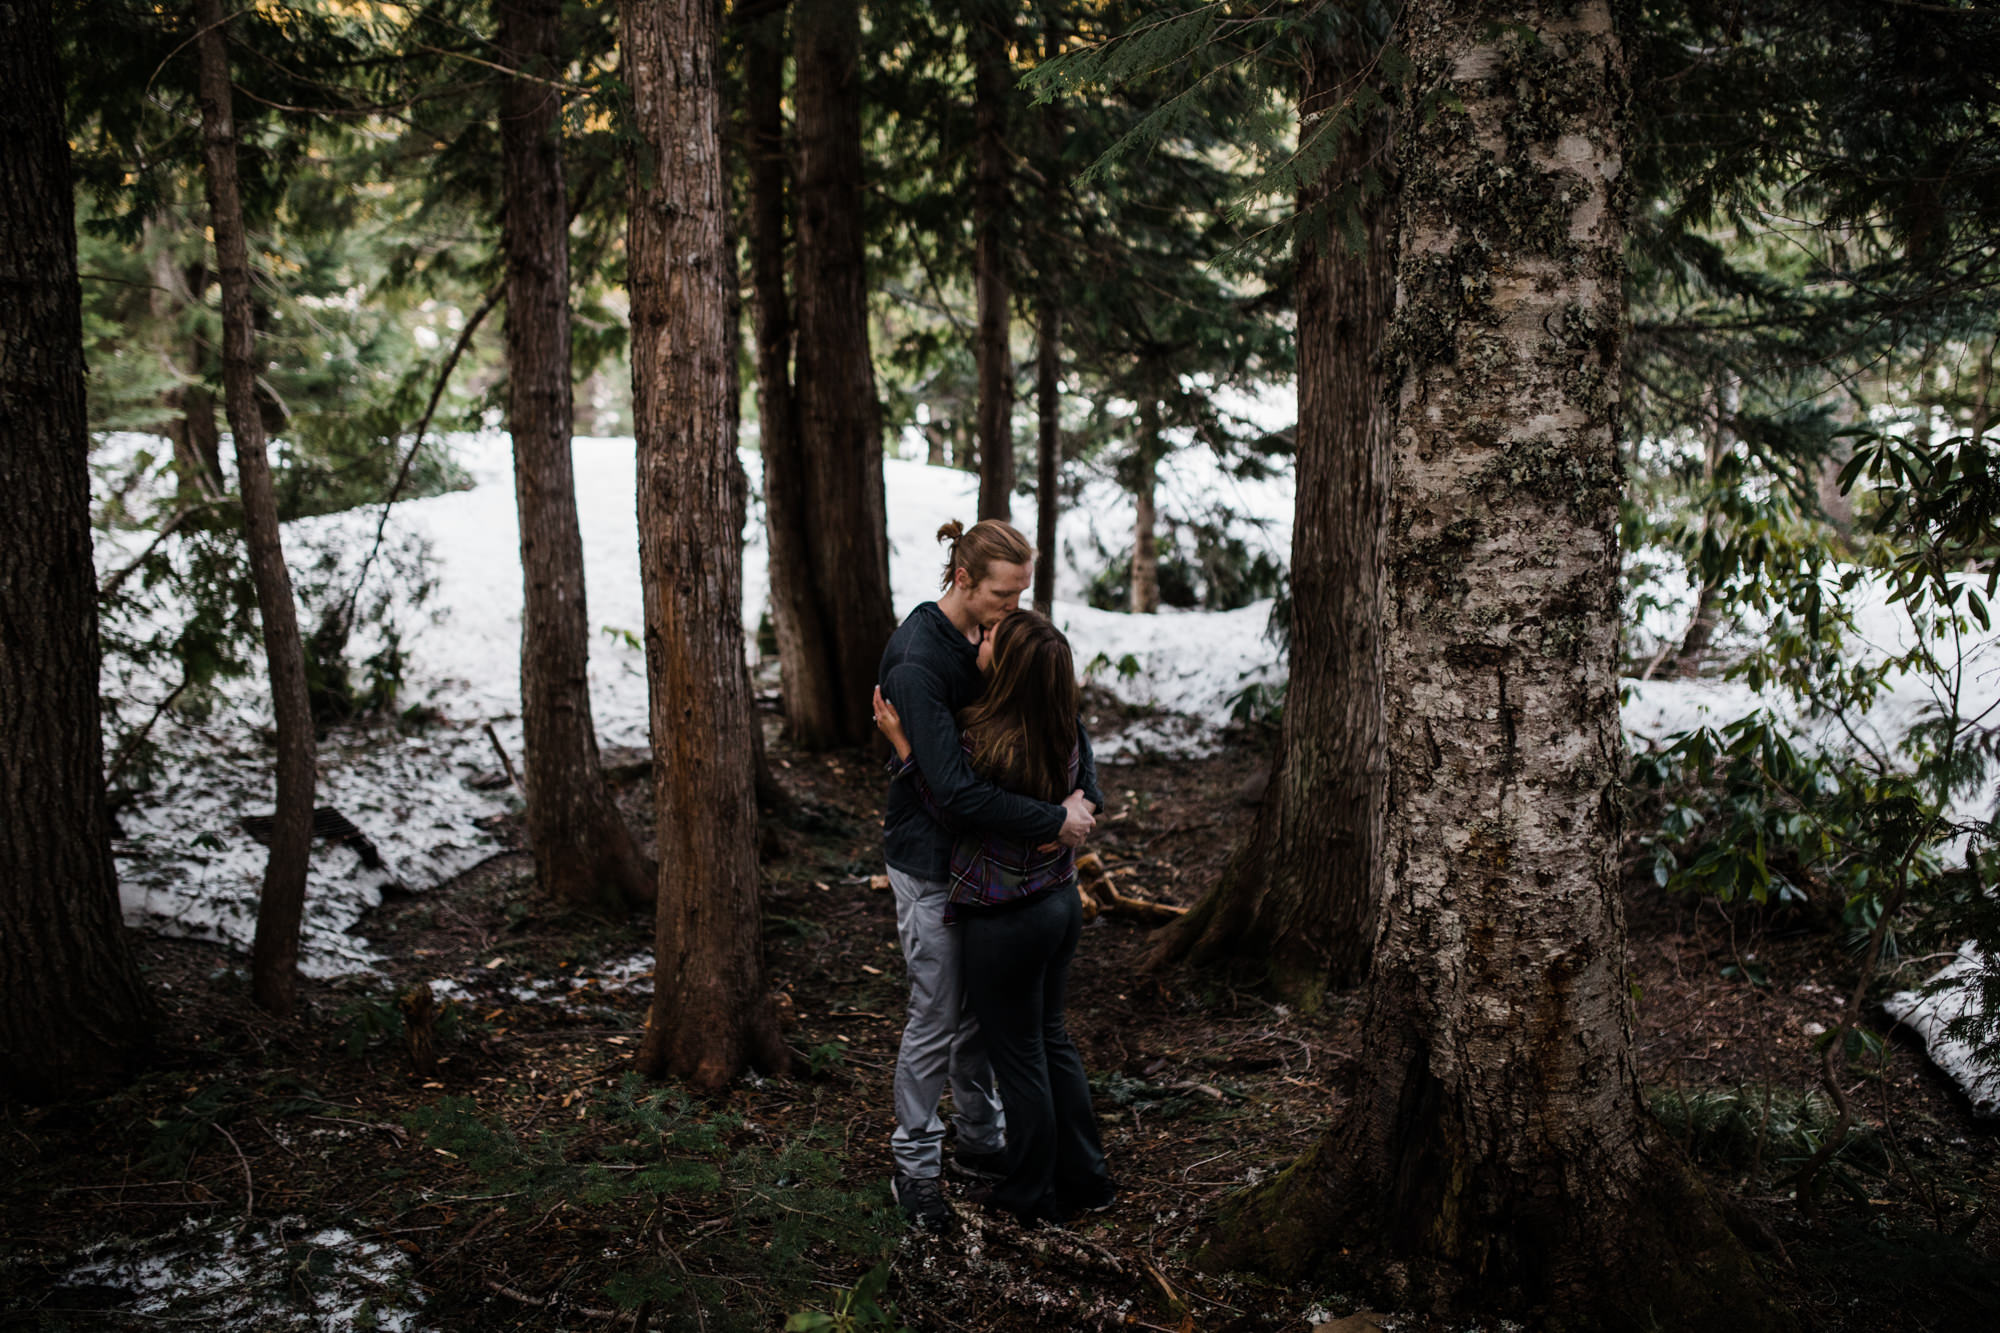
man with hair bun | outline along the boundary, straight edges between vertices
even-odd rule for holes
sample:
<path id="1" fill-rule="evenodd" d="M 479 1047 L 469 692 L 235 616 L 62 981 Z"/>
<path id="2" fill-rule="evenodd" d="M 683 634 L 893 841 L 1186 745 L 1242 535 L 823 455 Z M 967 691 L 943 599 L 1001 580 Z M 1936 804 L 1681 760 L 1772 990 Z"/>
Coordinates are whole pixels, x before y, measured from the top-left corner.
<path id="1" fill-rule="evenodd" d="M 892 783 L 884 814 L 884 854 L 896 902 L 899 940 L 912 990 L 895 1073 L 894 1196 L 913 1226 L 942 1230 L 951 1216 L 941 1188 L 944 1128 L 938 1105 L 947 1082 L 952 1089 L 957 1145 L 952 1166 L 962 1174 L 989 1179 L 1005 1177 L 1005 1121 L 985 1045 L 964 998 L 958 932 L 945 921 L 954 833 L 937 822 L 908 783 Z M 937 807 L 961 826 L 1030 843 L 1080 845 L 1095 826 L 1094 811 L 1102 805 L 1089 746 L 1079 727 L 1081 758 L 1076 790 L 1059 805 L 1011 793 L 973 774 L 961 745 L 957 716 L 984 693 L 983 668 L 991 655 L 990 629 L 1017 606 L 1030 585 L 1034 547 L 1004 520 L 982 520 L 968 529 L 955 520 L 940 528 L 937 540 L 948 545 L 939 598 L 916 607 L 890 639 L 880 665 L 879 691 L 896 709 Z"/>

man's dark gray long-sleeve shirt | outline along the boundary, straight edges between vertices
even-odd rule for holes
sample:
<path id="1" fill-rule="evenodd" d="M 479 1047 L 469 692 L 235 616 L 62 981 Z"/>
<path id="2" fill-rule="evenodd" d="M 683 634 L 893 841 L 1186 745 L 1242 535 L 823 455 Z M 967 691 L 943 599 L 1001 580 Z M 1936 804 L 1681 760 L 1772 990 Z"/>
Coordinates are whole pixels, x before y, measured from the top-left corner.
<path id="1" fill-rule="evenodd" d="M 915 759 L 939 807 L 961 826 L 1038 844 L 1055 840 L 1066 820 L 1064 807 L 1006 791 L 972 772 L 961 746 L 957 714 L 983 694 L 986 683 L 978 668 L 976 649 L 933 601 L 917 607 L 890 638 L 878 675 L 884 696 L 899 713 Z M 910 782 L 892 782 L 884 812 L 884 858 L 892 868 L 920 878 L 941 881 L 948 877 L 955 834 L 928 814 Z M 1089 744 L 1079 724 L 1079 786 L 1096 808 L 1103 808 Z"/>

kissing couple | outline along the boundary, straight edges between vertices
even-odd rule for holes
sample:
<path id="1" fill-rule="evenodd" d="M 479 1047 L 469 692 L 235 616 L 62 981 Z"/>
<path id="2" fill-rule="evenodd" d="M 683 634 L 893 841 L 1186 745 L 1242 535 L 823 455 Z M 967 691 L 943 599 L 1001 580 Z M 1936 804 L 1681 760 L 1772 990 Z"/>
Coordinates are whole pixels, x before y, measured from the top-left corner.
<path id="1" fill-rule="evenodd" d="M 948 550 L 938 599 L 920 604 L 892 635 L 882 659 L 873 705 L 878 726 L 895 749 L 884 816 L 884 851 L 911 994 L 894 1077 L 893 1195 L 913 1226 L 941 1231 L 952 1216 L 941 1185 L 945 1138 L 939 1098 L 950 1083 L 956 1138 L 952 1170 L 977 1182 L 972 1199 L 1027 1222 L 1056 1222 L 1109 1207 L 1114 1200 L 1082 1061 L 1065 1025 L 1067 978 L 1082 924 L 1075 857 L 1103 804 L 1089 742 L 1079 719 L 1079 692 L 1070 645 L 1049 619 L 1018 606 L 1030 583 L 1035 550 L 1011 524 L 987 519 L 967 529 L 954 520 L 938 531 Z"/>

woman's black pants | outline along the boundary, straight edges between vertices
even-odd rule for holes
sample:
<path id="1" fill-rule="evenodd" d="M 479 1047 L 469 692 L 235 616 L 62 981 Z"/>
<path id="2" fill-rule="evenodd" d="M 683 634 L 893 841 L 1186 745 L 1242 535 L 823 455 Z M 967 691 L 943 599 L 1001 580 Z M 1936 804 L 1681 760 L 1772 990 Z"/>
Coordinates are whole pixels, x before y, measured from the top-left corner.
<path id="1" fill-rule="evenodd" d="M 1008 1177 L 995 1189 L 990 1202 L 1028 1220 L 1061 1220 L 1075 1208 L 1098 1203 L 1111 1193 L 1084 1066 L 1065 1025 L 1067 975 L 1081 931 L 1080 899 L 1073 883 L 1011 909 L 963 913 L 962 966 L 967 996 L 984 1034 L 1006 1115 Z"/>

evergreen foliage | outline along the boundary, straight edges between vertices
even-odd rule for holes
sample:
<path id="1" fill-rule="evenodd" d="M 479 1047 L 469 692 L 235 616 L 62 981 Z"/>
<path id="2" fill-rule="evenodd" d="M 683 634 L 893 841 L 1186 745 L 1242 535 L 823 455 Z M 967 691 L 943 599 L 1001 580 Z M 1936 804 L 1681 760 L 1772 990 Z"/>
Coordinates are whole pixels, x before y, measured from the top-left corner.
<path id="1" fill-rule="evenodd" d="M 1990 958 L 2000 947 L 2000 912 L 1981 886 L 1996 827 L 1988 787 L 1996 751 L 1991 720 L 1960 707 L 1972 671 L 1966 637 L 1989 628 L 1992 579 L 1971 575 L 1993 549 L 1996 517 L 1989 477 L 1993 330 L 2000 325 L 2000 135 L 1991 113 L 2000 92 L 2000 16 L 1989 7 L 1774 3 L 1642 6 L 1634 57 L 1638 95 L 1630 438 L 1660 443 L 1636 451 L 1625 541 L 1630 549 L 1675 551 L 1722 621 L 1750 617 L 1763 632 L 1730 655 L 1725 669 L 1755 688 L 1780 685 L 1807 725 L 1842 724 L 1841 754 L 1802 742 L 1790 720 L 1762 712 L 1728 728 L 1682 735 L 1638 767 L 1642 786 L 1684 793 L 1662 804 L 1653 865 L 1663 884 L 1717 895 L 1812 899 L 1880 949 L 1886 973 L 1897 976 L 1899 936 L 1912 930 L 1945 949 L 1970 936 Z M 1864 716 L 1893 678 L 1927 683 L 1935 702 L 1898 744 L 1873 744 Z M 1862 599 L 1879 595 L 1910 620 L 1914 635 L 1901 649 L 1865 660 L 1856 618 Z M 1958 1024 L 1988 1062 L 2000 1058 L 2000 968 L 1979 975 L 1986 1017 Z M 1645 645 L 1632 667 L 1649 670 L 1674 651 Z"/>

